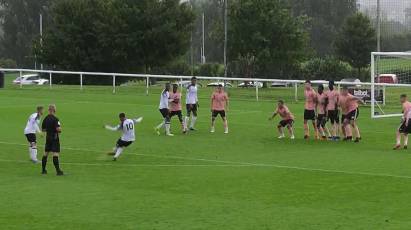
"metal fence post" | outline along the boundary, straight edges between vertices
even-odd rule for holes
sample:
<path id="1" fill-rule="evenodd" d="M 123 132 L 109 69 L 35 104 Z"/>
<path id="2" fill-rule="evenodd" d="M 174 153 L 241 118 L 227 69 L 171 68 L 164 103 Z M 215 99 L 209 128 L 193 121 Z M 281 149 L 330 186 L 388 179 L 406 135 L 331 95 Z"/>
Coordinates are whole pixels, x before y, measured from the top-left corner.
<path id="1" fill-rule="evenodd" d="M 116 92 L 116 77 L 117 76 L 113 75 L 113 94 L 117 93 Z"/>
<path id="2" fill-rule="evenodd" d="M 80 74 L 80 90 L 83 90 L 83 74 Z"/>
<path id="3" fill-rule="evenodd" d="M 146 96 L 150 95 L 149 94 L 149 77 L 146 77 Z"/>
<path id="4" fill-rule="evenodd" d="M 294 86 L 295 102 L 298 102 L 298 83 L 296 82 L 295 81 Z"/>
<path id="5" fill-rule="evenodd" d="M 20 88 L 22 88 L 23 84 L 22 79 L 23 81 L 22 76 L 22 71 L 19 71 L 20 83 Z"/>
<path id="6" fill-rule="evenodd" d="M 259 82 L 254 83 L 256 84 L 256 100 L 258 103 L 259 99 L 259 89 L 258 84 Z"/>
<path id="7" fill-rule="evenodd" d="M 52 86 L 52 72 L 50 72 L 49 75 L 49 87 L 51 90 Z"/>

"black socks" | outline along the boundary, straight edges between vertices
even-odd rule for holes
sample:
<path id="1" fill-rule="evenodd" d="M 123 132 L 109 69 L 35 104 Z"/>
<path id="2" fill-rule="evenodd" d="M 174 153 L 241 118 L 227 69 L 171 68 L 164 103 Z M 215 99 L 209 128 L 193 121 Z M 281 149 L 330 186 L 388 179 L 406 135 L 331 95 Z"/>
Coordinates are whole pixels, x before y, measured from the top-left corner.
<path id="1" fill-rule="evenodd" d="M 56 172 L 60 172 L 61 170 L 60 171 L 59 161 L 59 157 L 55 156 L 53 156 L 53 163 L 55 167 L 56 171 Z"/>
<path id="2" fill-rule="evenodd" d="M 47 156 L 43 156 L 42 159 L 42 171 L 45 172 L 46 170 L 47 160 Z"/>

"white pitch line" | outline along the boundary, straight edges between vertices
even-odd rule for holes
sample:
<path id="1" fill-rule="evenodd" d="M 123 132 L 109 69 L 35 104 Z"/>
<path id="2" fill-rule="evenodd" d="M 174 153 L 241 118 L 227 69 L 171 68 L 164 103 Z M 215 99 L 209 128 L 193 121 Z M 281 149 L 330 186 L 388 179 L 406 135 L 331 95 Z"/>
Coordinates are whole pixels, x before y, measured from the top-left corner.
<path id="1" fill-rule="evenodd" d="M 113 164 L 105 163 L 90 163 L 70 162 L 62 162 L 61 165 L 85 166 L 106 166 L 127 167 L 253 167 L 250 165 L 230 165 L 224 164 L 220 165 L 214 164 L 123 164 L 111 163 Z M 0 159 L 0 162 L 14 163 L 23 164 L 34 164 L 29 161 L 13 160 Z"/>
<path id="2" fill-rule="evenodd" d="M 193 164 L 184 166 L 187 167 L 214 167 L 251 167 L 274 168 L 289 169 L 301 171 L 319 172 L 326 173 L 344 174 L 351 175 L 357 175 L 377 177 L 386 177 L 406 179 L 411 179 L 411 176 L 398 175 L 392 174 L 385 174 L 362 172 L 354 171 L 334 170 L 326 169 L 312 168 L 293 166 L 271 164 L 253 163 L 247 162 L 225 161 L 209 159 L 197 158 L 192 158 L 176 156 L 153 155 L 149 154 L 130 153 L 126 155 L 134 155 L 150 157 L 168 159 L 176 159 L 196 161 L 209 162 L 219 163 L 224 165 L 197 165 Z M 101 153 L 100 151 L 74 148 L 66 147 L 65 149 L 69 150 L 90 152 Z M 100 166 L 110 166 L 114 164 L 102 164 L 74 163 L 70 163 L 73 164 L 78 164 Z M 0 142 L 0 144 L 17 145 L 21 146 L 25 146 L 24 144 L 5 142 Z M 178 167 L 184 165 L 182 164 L 168 165 L 158 166 L 159 167 Z M 148 166 L 154 166 L 152 165 L 145 165 Z M 141 165 L 143 168 L 144 164 Z M 71 164 L 67 163 L 65 164 Z"/>

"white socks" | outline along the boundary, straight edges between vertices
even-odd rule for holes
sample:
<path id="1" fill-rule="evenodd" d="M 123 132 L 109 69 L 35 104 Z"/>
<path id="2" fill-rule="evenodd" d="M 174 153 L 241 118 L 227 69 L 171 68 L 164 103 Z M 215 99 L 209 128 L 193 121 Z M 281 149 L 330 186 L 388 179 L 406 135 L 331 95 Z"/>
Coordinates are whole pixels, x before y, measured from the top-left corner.
<path id="1" fill-rule="evenodd" d="M 192 116 L 190 127 L 190 128 L 194 128 L 195 126 L 195 125 L 197 118 L 196 116 Z"/>
<path id="2" fill-rule="evenodd" d="M 164 120 L 163 122 L 159 124 L 156 128 L 156 129 L 160 129 L 164 127 L 165 123 Z"/>
<path id="3" fill-rule="evenodd" d="M 117 147 L 114 158 L 116 159 L 120 156 L 124 149 L 120 147 Z"/>
<path id="4" fill-rule="evenodd" d="M 166 123 L 165 126 L 166 134 L 169 135 L 170 133 L 170 127 L 171 127 L 170 123 Z"/>
<path id="5" fill-rule="evenodd" d="M 30 158 L 33 162 L 37 162 L 38 161 L 37 158 L 37 148 L 35 147 L 29 147 L 29 150 Z"/>

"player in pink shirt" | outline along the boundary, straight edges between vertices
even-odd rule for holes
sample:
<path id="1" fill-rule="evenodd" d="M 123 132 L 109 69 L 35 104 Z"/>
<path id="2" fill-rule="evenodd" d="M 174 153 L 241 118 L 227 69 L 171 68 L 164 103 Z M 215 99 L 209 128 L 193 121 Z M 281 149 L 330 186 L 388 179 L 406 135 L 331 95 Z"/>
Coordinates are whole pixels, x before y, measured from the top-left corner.
<path id="1" fill-rule="evenodd" d="M 341 105 L 344 116 L 343 125 L 346 133 L 346 137 L 345 140 L 349 141 L 353 139 L 352 131 L 350 127 L 350 124 L 355 133 L 356 137 L 355 142 L 359 142 L 361 139 L 360 132 L 357 124 L 356 121 L 359 115 L 359 109 L 358 102 L 360 102 L 360 100 L 352 95 L 348 93 L 348 87 L 344 86 L 341 94 L 339 99 L 340 101 L 340 105 Z"/>
<path id="2" fill-rule="evenodd" d="M 223 132 L 228 135 L 228 122 L 226 116 L 226 111 L 228 111 L 229 101 L 228 95 L 224 92 L 222 84 L 218 85 L 216 91 L 212 93 L 211 100 L 211 108 L 212 116 L 211 131 L 209 132 L 214 133 L 215 131 L 215 120 L 218 115 L 222 116 L 225 131 Z"/>
<path id="3" fill-rule="evenodd" d="M 327 119 L 326 112 L 326 106 L 327 108 L 326 99 L 326 95 L 324 92 L 324 87 L 323 85 L 319 85 L 318 89 L 317 98 L 317 105 L 316 109 L 317 119 L 316 124 L 319 131 L 323 140 L 327 140 L 327 133 L 329 137 L 330 136 L 328 128 L 326 126 Z"/>
<path id="4" fill-rule="evenodd" d="M 274 113 L 273 114 L 269 119 L 270 120 L 275 119 L 273 118 L 277 116 L 278 113 L 282 119 L 279 123 L 277 127 L 280 135 L 278 138 L 281 139 L 285 138 L 284 129 L 284 127 L 287 127 L 289 132 L 290 136 L 291 139 L 295 139 L 293 127 L 294 120 L 294 116 L 290 111 L 286 105 L 285 105 L 283 100 L 278 100 L 278 105 Z"/>
<path id="5" fill-rule="evenodd" d="M 309 129 L 308 121 L 311 120 L 315 131 L 315 138 L 318 139 L 318 130 L 316 126 L 316 117 L 315 110 L 317 103 L 317 95 L 315 91 L 312 87 L 311 83 L 308 79 L 305 84 L 305 89 L 304 93 L 305 97 L 305 101 L 304 120 L 304 139 L 309 139 L 310 134 Z"/>
<path id="6" fill-rule="evenodd" d="M 181 98 L 181 94 L 178 90 L 178 86 L 177 84 L 173 84 L 173 89 L 171 94 L 170 92 L 170 115 L 170 119 L 174 116 L 178 116 L 178 118 L 180 122 L 182 128 L 182 132 L 185 133 L 187 132 L 187 128 L 183 119 L 182 112 Z"/>
<path id="7" fill-rule="evenodd" d="M 337 140 L 340 138 L 339 135 L 339 122 L 340 124 L 338 105 L 339 92 L 338 91 L 334 89 L 334 81 L 330 81 L 329 84 L 329 90 L 325 92 L 326 96 L 326 101 L 327 107 L 326 105 L 327 118 L 330 122 L 331 124 L 332 140 Z"/>
<path id="8" fill-rule="evenodd" d="M 393 150 L 397 150 L 401 148 L 401 137 L 403 134 L 403 140 L 404 138 L 403 144 L 403 148 L 407 150 L 408 142 L 408 134 L 411 133 L 411 125 L 410 121 L 411 117 L 411 104 L 408 100 L 407 95 L 404 94 L 400 96 L 400 101 L 402 105 L 403 112 L 403 116 L 401 122 L 401 124 L 397 131 L 396 136 L 396 144 Z"/>

